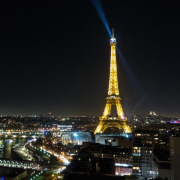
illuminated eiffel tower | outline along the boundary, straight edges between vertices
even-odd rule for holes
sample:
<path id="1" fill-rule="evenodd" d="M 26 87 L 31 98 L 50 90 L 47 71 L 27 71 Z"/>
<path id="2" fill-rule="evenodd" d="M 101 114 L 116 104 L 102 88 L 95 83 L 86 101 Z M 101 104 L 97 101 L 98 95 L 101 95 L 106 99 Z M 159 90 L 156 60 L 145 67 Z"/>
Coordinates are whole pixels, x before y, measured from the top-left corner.
<path id="1" fill-rule="evenodd" d="M 119 96 L 118 80 L 117 73 L 116 53 L 116 40 L 114 37 L 114 29 L 112 29 L 112 38 L 110 39 L 111 51 L 110 69 L 109 86 L 108 92 L 108 96 L 106 99 L 106 105 L 104 111 L 103 116 L 99 118 L 100 122 L 96 129 L 94 133 L 103 133 L 107 127 L 116 127 L 120 129 L 124 132 L 126 133 L 130 133 L 132 132 L 130 128 L 126 123 L 127 120 L 124 114 L 121 103 L 120 102 L 121 98 Z M 111 107 L 112 105 L 116 105 L 117 115 L 119 116 L 110 116 L 111 114 Z"/>

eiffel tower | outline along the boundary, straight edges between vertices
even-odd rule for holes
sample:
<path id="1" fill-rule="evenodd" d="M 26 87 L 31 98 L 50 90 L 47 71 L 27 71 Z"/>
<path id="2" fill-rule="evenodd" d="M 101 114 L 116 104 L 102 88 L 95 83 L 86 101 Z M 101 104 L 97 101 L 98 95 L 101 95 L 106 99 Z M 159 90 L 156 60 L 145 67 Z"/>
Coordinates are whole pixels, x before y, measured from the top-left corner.
<path id="1" fill-rule="evenodd" d="M 124 115 L 124 114 L 121 103 L 120 102 L 121 98 L 119 96 L 118 80 L 117 73 L 116 53 L 116 40 L 114 36 L 114 29 L 112 29 L 112 38 L 110 39 L 111 51 L 110 68 L 109 87 L 108 92 L 108 96 L 106 99 L 106 103 L 105 108 L 103 114 L 103 116 L 99 118 L 100 122 L 95 131 L 94 134 L 99 133 L 103 133 L 107 127 L 116 127 L 120 129 L 124 132 L 126 133 L 130 133 L 132 132 L 130 128 L 126 123 L 127 119 Z M 119 116 L 111 116 L 111 109 L 112 105 L 116 105 L 117 115 Z"/>

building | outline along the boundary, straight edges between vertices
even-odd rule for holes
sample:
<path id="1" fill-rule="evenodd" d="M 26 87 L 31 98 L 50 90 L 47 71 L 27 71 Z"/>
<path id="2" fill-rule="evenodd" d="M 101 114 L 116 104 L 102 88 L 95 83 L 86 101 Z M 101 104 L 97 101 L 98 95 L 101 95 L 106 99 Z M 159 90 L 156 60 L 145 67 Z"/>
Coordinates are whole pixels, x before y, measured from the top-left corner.
<path id="1" fill-rule="evenodd" d="M 150 179 L 153 180 L 170 180 L 166 178 L 155 177 L 157 178 Z"/>
<path id="2" fill-rule="evenodd" d="M 75 180 L 73 179 L 82 180 L 137 180 L 136 177 L 132 176 L 121 176 L 105 175 L 97 174 L 81 173 L 71 173 L 67 174 L 65 177 L 64 175 L 64 180 Z"/>
<path id="3" fill-rule="evenodd" d="M 148 179 L 155 177 L 155 173 L 152 169 L 153 155 L 153 149 L 159 142 L 159 135 L 158 131 L 142 130 L 136 130 L 133 134 L 133 174 L 139 176 L 141 176 Z"/>
<path id="4" fill-rule="evenodd" d="M 26 177 L 27 175 L 27 171 L 25 170 L 17 169 L 19 170 L 15 170 L 11 172 L 4 177 L 3 176 L 4 180 L 20 180 Z"/>
<path id="5" fill-rule="evenodd" d="M 71 131 L 72 129 L 72 125 L 57 125 L 57 132 L 59 130 L 61 132 L 67 131 Z"/>
<path id="6" fill-rule="evenodd" d="M 67 166 L 66 170 L 72 172 L 77 172 L 94 173 L 110 175 L 114 175 L 115 169 L 114 163 L 114 159 L 112 158 L 95 158 L 94 156 L 86 154 L 80 154 L 73 156 L 73 159 L 71 161 L 70 165 Z"/>
<path id="7" fill-rule="evenodd" d="M 170 157 L 169 152 L 162 149 L 156 149 L 158 150 L 154 150 L 153 155 L 153 171 L 155 172 L 155 176 L 158 177 L 163 178 L 167 178 L 169 180 L 171 179 L 171 170 Z"/>
<path id="8" fill-rule="evenodd" d="M 92 136 L 90 132 L 62 132 L 62 137 L 61 135 L 62 143 L 62 144 L 67 145 L 67 144 L 82 145 L 83 142 L 92 142 Z"/>
<path id="9" fill-rule="evenodd" d="M 115 173 L 114 171 L 115 175 L 118 175 L 122 176 L 127 175 L 132 175 L 132 149 L 130 148 L 126 148 L 118 146 L 104 145 L 102 145 L 98 143 L 90 143 L 86 142 L 88 143 L 83 143 L 81 150 L 81 152 L 83 151 L 87 153 L 87 154 L 91 154 L 94 158 L 110 159 L 114 159 Z"/>
<path id="10" fill-rule="evenodd" d="M 180 164 L 180 136 L 172 135 L 173 136 L 169 136 L 170 152 L 171 169 L 171 180 L 176 180 L 180 179 L 180 172 L 179 168 Z"/>
<path id="11" fill-rule="evenodd" d="M 104 133 L 97 133 L 95 136 L 95 142 L 98 143 L 106 145 L 117 146 L 122 146 L 128 148 L 132 148 L 132 134 L 130 133 L 112 133 L 108 134 Z"/>

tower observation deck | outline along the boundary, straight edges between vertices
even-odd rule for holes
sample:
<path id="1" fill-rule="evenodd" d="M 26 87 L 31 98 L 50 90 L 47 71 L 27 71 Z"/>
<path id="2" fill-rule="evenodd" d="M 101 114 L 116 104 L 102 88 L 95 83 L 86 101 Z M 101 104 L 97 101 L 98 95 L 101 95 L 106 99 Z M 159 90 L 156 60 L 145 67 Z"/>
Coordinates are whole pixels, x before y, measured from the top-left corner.
<path id="1" fill-rule="evenodd" d="M 110 40 L 111 51 L 110 66 L 109 86 L 108 91 L 108 95 L 106 99 L 106 103 L 104 111 L 102 116 L 99 118 L 100 122 L 96 129 L 94 133 L 103 133 L 107 127 L 116 127 L 120 129 L 124 132 L 126 133 L 130 133 L 132 132 L 130 128 L 126 123 L 127 120 L 124 114 L 120 100 L 121 100 L 120 96 L 119 95 L 118 81 L 117 72 L 116 52 L 116 40 L 114 36 L 114 29 L 112 29 L 112 37 Z M 112 105 L 115 105 L 116 107 L 117 112 L 117 116 L 111 116 L 111 109 Z"/>

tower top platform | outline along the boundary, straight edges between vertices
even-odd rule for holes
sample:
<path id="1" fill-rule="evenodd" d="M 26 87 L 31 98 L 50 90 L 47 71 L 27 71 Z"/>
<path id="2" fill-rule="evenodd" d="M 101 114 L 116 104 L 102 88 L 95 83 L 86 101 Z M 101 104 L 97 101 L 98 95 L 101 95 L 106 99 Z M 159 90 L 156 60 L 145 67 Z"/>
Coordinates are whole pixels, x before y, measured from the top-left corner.
<path id="1" fill-rule="evenodd" d="M 112 44 L 116 45 L 116 38 L 114 36 L 114 28 L 112 28 L 112 36 L 110 40 L 110 45 L 114 45 Z"/>

